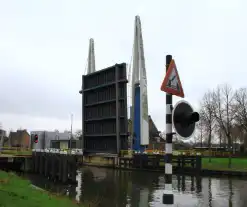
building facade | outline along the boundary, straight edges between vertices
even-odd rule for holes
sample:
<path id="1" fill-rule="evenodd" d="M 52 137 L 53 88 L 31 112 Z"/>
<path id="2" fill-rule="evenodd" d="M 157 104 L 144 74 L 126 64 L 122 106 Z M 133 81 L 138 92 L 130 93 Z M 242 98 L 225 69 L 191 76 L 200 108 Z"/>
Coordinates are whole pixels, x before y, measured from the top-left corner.
<path id="1" fill-rule="evenodd" d="M 30 136 L 28 132 L 26 131 L 28 130 L 18 130 L 15 132 L 10 132 L 9 137 L 9 139 L 11 147 L 18 147 L 25 148 L 29 148 L 30 144 Z"/>
<path id="2" fill-rule="evenodd" d="M 6 131 L 1 129 L 0 130 L 0 136 L 6 137 Z"/>
<path id="3" fill-rule="evenodd" d="M 156 126 L 151 117 L 150 115 L 149 117 L 149 144 L 147 148 L 147 150 L 156 150 L 163 151 L 165 148 L 165 141 L 164 139 L 160 137 L 160 130 L 159 132 Z"/>
<path id="4" fill-rule="evenodd" d="M 0 147 L 3 147 L 5 144 L 7 138 L 6 135 L 6 131 L 1 129 L 0 130 Z"/>
<path id="5" fill-rule="evenodd" d="M 149 144 L 146 149 L 149 150 L 159 150 L 163 151 L 165 148 L 165 140 L 159 136 L 159 132 L 160 133 L 157 128 L 150 115 L 149 117 Z M 128 120 L 128 131 L 131 132 L 131 120 L 132 119 Z"/>
<path id="6" fill-rule="evenodd" d="M 67 149 L 69 148 L 70 136 L 71 138 L 70 132 L 66 131 L 61 133 L 62 132 L 54 131 L 51 132 L 47 131 L 32 131 L 31 134 L 32 135 L 38 134 L 38 142 L 36 143 L 35 144 L 33 138 L 31 138 L 31 146 L 29 146 L 33 149 L 37 149 L 54 148 Z"/>

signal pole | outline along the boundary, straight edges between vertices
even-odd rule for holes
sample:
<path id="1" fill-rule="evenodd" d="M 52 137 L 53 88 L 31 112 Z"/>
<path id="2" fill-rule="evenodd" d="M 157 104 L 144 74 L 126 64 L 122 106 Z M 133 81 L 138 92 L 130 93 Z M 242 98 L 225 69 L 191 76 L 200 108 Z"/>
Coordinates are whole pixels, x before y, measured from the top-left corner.
<path id="1" fill-rule="evenodd" d="M 2 124 L 0 122 L 0 155 L 1 153 L 4 142 L 4 136 L 2 128 Z"/>
<path id="2" fill-rule="evenodd" d="M 166 75 L 162 83 L 161 87 L 161 91 L 166 92 L 166 137 L 165 154 L 166 152 L 165 159 L 165 189 L 163 195 L 163 204 L 174 205 L 174 198 L 172 186 L 172 150 L 173 152 L 172 142 L 173 134 L 178 134 L 181 138 L 186 139 L 190 137 L 193 133 L 195 129 L 195 123 L 199 121 L 200 118 L 198 113 L 194 111 L 192 107 L 189 103 L 185 101 L 181 101 L 176 104 L 173 109 L 172 102 L 172 95 L 175 95 L 179 97 L 184 98 L 184 94 L 181 82 L 178 73 L 176 65 L 174 60 L 173 60 L 171 55 L 166 55 Z M 172 123 L 173 123 L 176 133 L 172 133 Z"/>
<path id="3" fill-rule="evenodd" d="M 73 137 L 72 133 L 73 119 L 73 114 L 71 114 L 71 129 L 70 142 L 70 151 L 72 148 L 72 137 Z"/>
<path id="4" fill-rule="evenodd" d="M 172 140 L 173 136 L 172 129 L 172 107 L 173 109 L 172 102 L 172 94 L 168 93 L 166 93 L 166 133 L 165 156 L 165 189 L 163 195 L 163 204 L 174 204 L 174 197 L 172 187 Z M 172 60 L 172 56 L 171 55 L 167 55 L 166 58 L 166 73 Z"/>

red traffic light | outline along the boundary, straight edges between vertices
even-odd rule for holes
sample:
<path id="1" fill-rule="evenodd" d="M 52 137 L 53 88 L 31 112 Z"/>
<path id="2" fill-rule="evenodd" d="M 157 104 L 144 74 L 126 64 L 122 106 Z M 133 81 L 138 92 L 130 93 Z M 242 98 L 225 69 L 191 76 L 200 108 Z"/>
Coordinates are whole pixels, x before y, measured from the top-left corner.
<path id="1" fill-rule="evenodd" d="M 37 143 L 38 143 L 38 135 L 36 133 L 34 136 L 34 142 Z"/>

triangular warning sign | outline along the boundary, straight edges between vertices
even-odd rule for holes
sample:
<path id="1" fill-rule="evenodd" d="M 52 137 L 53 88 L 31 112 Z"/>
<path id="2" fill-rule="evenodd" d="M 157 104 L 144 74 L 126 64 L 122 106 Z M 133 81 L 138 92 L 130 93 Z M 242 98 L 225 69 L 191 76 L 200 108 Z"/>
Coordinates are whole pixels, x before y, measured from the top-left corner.
<path id="1" fill-rule="evenodd" d="M 174 60 L 172 60 L 169 66 L 165 77 L 161 86 L 161 90 L 168 93 L 184 98 L 184 94 L 182 86 Z"/>

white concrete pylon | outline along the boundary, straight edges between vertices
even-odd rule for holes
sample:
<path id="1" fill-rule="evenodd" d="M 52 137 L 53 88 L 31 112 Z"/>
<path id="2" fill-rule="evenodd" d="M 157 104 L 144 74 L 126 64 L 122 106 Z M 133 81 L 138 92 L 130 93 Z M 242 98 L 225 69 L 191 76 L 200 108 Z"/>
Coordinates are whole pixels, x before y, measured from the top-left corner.
<path id="1" fill-rule="evenodd" d="M 146 70 L 145 65 L 144 48 L 143 43 L 142 32 L 141 21 L 139 16 L 136 16 L 135 19 L 134 37 L 133 54 L 133 63 L 132 68 L 133 66 L 132 73 L 132 87 L 136 84 L 140 84 L 140 80 L 143 78 L 146 78 Z M 144 77 L 141 77 L 141 73 L 142 75 Z"/>
<path id="2" fill-rule="evenodd" d="M 142 32 L 141 21 L 139 16 L 135 17 L 134 35 L 133 56 L 132 54 L 133 59 L 132 68 L 132 78 L 131 76 L 132 81 L 131 85 L 132 91 L 131 98 L 132 96 L 132 109 L 131 113 L 132 123 L 134 123 L 133 120 L 135 120 L 134 113 L 135 107 L 136 87 L 140 87 L 140 116 L 141 120 L 140 127 L 140 144 L 143 145 L 148 145 L 149 143 L 149 123 L 148 112 L 147 83 L 147 79 L 145 63 L 144 49 L 143 42 Z M 132 124 L 132 125 L 131 133 L 133 137 L 134 131 L 134 124 Z"/>
<path id="3" fill-rule="evenodd" d="M 87 74 L 88 74 L 92 73 L 96 71 L 95 66 L 95 55 L 94 44 L 94 40 L 91 38 L 89 42 L 89 51 L 88 55 L 87 70 Z"/>

